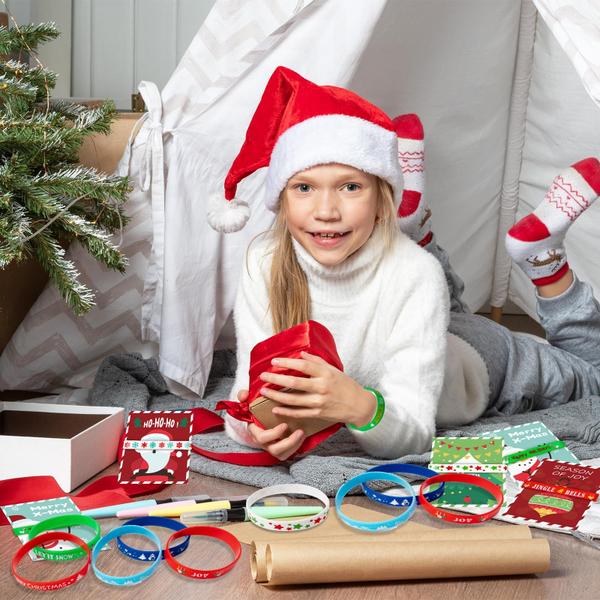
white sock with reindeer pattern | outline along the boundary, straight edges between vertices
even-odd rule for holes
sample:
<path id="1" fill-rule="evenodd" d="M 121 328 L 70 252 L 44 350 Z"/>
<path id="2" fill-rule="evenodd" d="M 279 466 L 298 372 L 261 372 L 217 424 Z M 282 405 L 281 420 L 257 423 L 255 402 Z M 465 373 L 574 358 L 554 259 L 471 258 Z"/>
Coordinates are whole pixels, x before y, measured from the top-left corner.
<path id="1" fill-rule="evenodd" d="M 512 258 L 537 286 L 546 285 L 557 281 L 567 273 L 569 268 L 563 243 L 564 237 L 569 227 L 597 198 L 600 193 L 600 162 L 594 157 L 579 161 L 555 177 L 543 200 L 535 210 L 516 223 L 508 232 L 505 240 L 507 251 Z"/>

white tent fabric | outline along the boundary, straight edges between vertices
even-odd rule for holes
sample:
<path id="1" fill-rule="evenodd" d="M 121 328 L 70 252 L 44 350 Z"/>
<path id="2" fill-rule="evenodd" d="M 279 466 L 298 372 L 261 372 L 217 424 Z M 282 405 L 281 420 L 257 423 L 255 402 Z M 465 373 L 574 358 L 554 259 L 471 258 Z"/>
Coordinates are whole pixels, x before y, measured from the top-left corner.
<path id="1" fill-rule="evenodd" d="M 600 106 L 600 2 L 596 0 L 534 0 L 536 7 L 559 43 L 568 56 L 581 79 L 585 88 L 593 100 Z"/>
<path id="2" fill-rule="evenodd" d="M 149 110 L 129 154 L 121 160 L 120 171 L 131 175 L 135 188 L 128 203 L 133 220 L 124 233 L 124 249 L 133 261 L 125 277 L 99 268 L 75 245 L 70 252 L 88 282 L 101 291 L 98 308 L 79 320 L 72 317 L 52 287 L 44 291 L 0 358 L 0 388 L 53 390 L 62 386 L 88 387 L 99 360 L 114 351 L 136 351 L 159 357 L 161 370 L 175 391 L 186 389 L 201 395 L 209 372 L 213 349 L 231 311 L 245 249 L 252 236 L 268 227 L 273 217 L 261 204 L 262 171 L 241 184 L 239 193 L 250 199 L 253 215 L 244 231 L 223 237 L 206 225 L 205 198 L 220 187 L 266 81 L 276 65 L 285 64 L 317 82 L 348 86 L 393 114 L 419 112 L 426 129 L 427 188 L 437 234 L 467 286 L 466 301 L 475 310 L 491 299 L 500 306 L 507 296 L 531 314 L 534 304 L 532 287 L 501 254 L 503 231 L 539 202 L 557 169 L 587 155 L 600 155 L 600 112 L 544 20 L 537 18 L 531 1 L 429 0 L 360 0 L 349 12 L 347 0 L 257 0 L 251 3 L 219 0 L 162 93 L 150 82 L 140 85 Z M 600 291 L 600 264 L 589 250 L 598 237 L 600 205 L 586 212 L 569 238 L 569 261 Z M 566 2 L 534 1 L 548 10 Z M 563 10 L 549 13 L 560 21 Z"/>

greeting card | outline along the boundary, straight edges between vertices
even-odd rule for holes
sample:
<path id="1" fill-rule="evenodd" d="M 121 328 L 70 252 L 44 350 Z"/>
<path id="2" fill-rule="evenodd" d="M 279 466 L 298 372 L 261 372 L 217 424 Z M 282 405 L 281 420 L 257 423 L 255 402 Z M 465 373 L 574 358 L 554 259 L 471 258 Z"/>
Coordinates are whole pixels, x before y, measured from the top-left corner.
<path id="1" fill-rule="evenodd" d="M 542 460 L 551 459 L 575 463 L 580 462 L 571 451 L 567 449 L 565 443 L 557 438 L 542 422 L 538 421 L 496 430 L 482 434 L 486 436 L 500 436 L 505 441 L 503 459 L 508 466 L 508 473 L 514 480 L 520 484 L 529 479 L 534 471 L 539 467 Z"/>
<path id="2" fill-rule="evenodd" d="M 191 436 L 193 415 L 192 411 L 131 411 L 128 418 L 122 457 L 119 468 L 118 482 L 126 484 L 134 483 L 186 483 L 189 477 L 189 464 L 191 448 Z"/>
<path id="3" fill-rule="evenodd" d="M 576 529 L 593 501 L 597 501 L 600 488 L 600 468 L 581 465 L 567 462 L 544 459 L 529 479 L 522 484 L 522 488 L 505 512 L 503 516 L 523 521 L 548 524 L 553 526 L 571 530 Z"/>
<path id="4" fill-rule="evenodd" d="M 505 479 L 506 467 L 502 459 L 504 440 L 500 437 L 438 437 L 433 439 L 432 450 L 432 456 L 429 468 L 441 473 L 445 472 L 466 473 L 480 476 L 489 480 L 503 488 Z M 476 505 L 491 506 L 497 502 L 492 495 L 479 487 L 461 483 L 447 482 L 443 496 L 433 504 L 444 506 L 453 506 Z"/>
<path id="5" fill-rule="evenodd" d="M 15 534 L 23 544 L 29 540 L 28 532 L 36 524 L 51 517 L 69 514 L 79 514 L 80 510 L 69 497 L 61 497 L 52 499 L 8 505 L 1 507 Z M 44 548 L 60 551 L 73 549 L 77 546 L 66 540 L 56 540 L 43 545 Z M 87 527 L 73 527 L 64 530 L 85 540 L 90 536 Z M 33 561 L 44 560 L 32 551 L 28 554 Z"/>

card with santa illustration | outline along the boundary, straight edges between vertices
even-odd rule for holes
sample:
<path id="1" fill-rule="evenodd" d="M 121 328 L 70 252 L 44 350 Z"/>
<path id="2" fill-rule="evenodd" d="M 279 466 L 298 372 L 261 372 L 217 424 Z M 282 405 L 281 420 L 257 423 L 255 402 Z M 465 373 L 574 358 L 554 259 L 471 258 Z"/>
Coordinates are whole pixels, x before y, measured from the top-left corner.
<path id="1" fill-rule="evenodd" d="M 508 464 L 508 473 L 511 478 L 520 485 L 529 479 L 534 471 L 539 467 L 542 460 L 551 459 L 576 463 L 580 462 L 566 446 L 564 442 L 560 440 L 540 420 L 519 425 L 496 430 L 481 434 L 487 436 L 501 436 L 504 441 L 503 461 Z"/>
<path id="2" fill-rule="evenodd" d="M 170 484 L 187 483 L 189 476 L 189 464 L 191 448 L 191 436 L 193 415 L 192 411 L 133 411 L 129 413 L 122 455 L 119 468 L 118 482 L 125 484 L 162 483 Z"/>
<path id="3" fill-rule="evenodd" d="M 543 459 L 528 481 L 523 482 L 521 490 L 503 514 L 506 520 L 513 519 L 519 522 L 531 522 L 542 523 L 563 529 L 571 530 L 576 529 L 593 502 L 597 501 L 600 488 L 600 468 L 560 461 Z"/>
<path id="4" fill-rule="evenodd" d="M 480 476 L 503 488 L 505 480 L 506 467 L 502 459 L 504 440 L 500 437 L 437 437 L 433 439 L 431 461 L 428 468 L 441 473 L 449 472 L 464 473 Z M 445 484 L 443 496 L 433 503 L 440 506 L 490 506 L 496 504 L 496 499 L 490 494 L 478 486 L 461 483 L 449 482 Z"/>

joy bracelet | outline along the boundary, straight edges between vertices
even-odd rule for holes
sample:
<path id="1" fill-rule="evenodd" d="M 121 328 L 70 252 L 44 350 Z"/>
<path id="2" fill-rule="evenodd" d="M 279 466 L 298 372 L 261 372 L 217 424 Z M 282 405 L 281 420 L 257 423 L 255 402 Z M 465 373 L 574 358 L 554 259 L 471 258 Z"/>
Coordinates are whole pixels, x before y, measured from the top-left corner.
<path id="1" fill-rule="evenodd" d="M 494 517 L 500 510 L 503 504 L 504 496 L 501 487 L 482 477 L 467 474 L 451 473 L 443 473 L 434 476 L 424 481 L 421 485 L 419 493 L 419 498 L 421 506 L 430 514 L 436 518 L 448 522 L 463 524 L 470 524 L 484 522 Z M 437 483 L 443 483 L 445 482 L 455 482 L 473 485 L 481 488 L 488 492 L 496 499 L 497 503 L 491 510 L 482 514 L 472 515 L 456 514 L 452 512 L 433 506 L 427 499 L 424 492 L 428 487 Z"/>
<path id="2" fill-rule="evenodd" d="M 114 529 L 100 539 L 96 544 L 93 550 L 91 560 L 92 569 L 97 577 L 102 581 L 111 585 L 122 586 L 136 585 L 149 578 L 159 566 L 161 560 L 162 550 L 162 545 L 157 535 L 144 527 L 136 525 L 124 525 Z M 133 575 L 118 577 L 111 576 L 103 572 L 95 565 L 99 554 L 103 547 L 116 538 L 128 534 L 137 534 L 149 538 L 156 545 L 155 560 L 144 570 Z"/>
<path id="3" fill-rule="evenodd" d="M 246 501 L 246 508 L 249 520 L 254 524 L 262 528 L 269 530 L 283 532 L 290 532 L 308 529 L 316 526 L 322 523 L 327 517 L 330 505 L 328 497 L 321 491 L 314 487 L 302 484 L 284 484 L 266 487 L 250 495 Z M 300 494 L 310 496 L 321 501 L 324 505 L 322 511 L 315 515 L 298 519 L 280 520 L 271 520 L 263 517 L 252 511 L 252 506 L 260 500 L 266 497 L 276 495 L 286 495 L 289 494 Z"/>
<path id="4" fill-rule="evenodd" d="M 190 578 L 199 579 L 210 579 L 219 577 L 230 571 L 234 567 L 241 555 L 241 545 L 237 538 L 227 531 L 216 527 L 206 526 L 194 526 L 190 527 L 186 527 L 176 532 L 167 540 L 164 552 L 166 561 L 169 566 L 178 573 Z M 232 551 L 234 556 L 231 562 L 219 569 L 205 570 L 191 568 L 175 560 L 173 556 L 173 550 L 169 547 L 173 541 L 184 536 L 203 536 L 211 537 L 222 541 L 227 544 Z"/>
<path id="5" fill-rule="evenodd" d="M 17 551 L 12 560 L 11 569 L 13 575 L 18 583 L 29 589 L 41 591 L 53 591 L 68 587 L 83 578 L 87 572 L 90 564 L 90 551 L 86 543 L 80 538 L 66 532 L 50 531 L 41 534 L 28 541 Z M 17 569 L 18 565 L 24 556 L 31 550 L 39 545 L 59 540 L 68 541 L 79 546 L 82 551 L 82 556 L 88 556 L 85 564 L 75 573 L 63 579 L 46 581 L 31 581 L 24 578 L 17 573 Z"/>
<path id="6" fill-rule="evenodd" d="M 91 529 L 94 534 L 90 540 L 86 540 L 85 543 L 90 549 L 95 545 L 100 538 L 101 533 L 99 524 L 95 520 L 88 516 L 79 514 L 67 514 L 46 519 L 35 524 L 30 530 L 28 534 L 30 540 L 47 531 L 56 530 L 78 526 L 83 526 Z M 36 555 L 47 560 L 66 561 L 84 557 L 88 550 L 81 547 L 64 550 L 52 550 L 37 546 L 32 549 Z"/>
<path id="7" fill-rule="evenodd" d="M 373 467 L 366 472 L 373 472 L 400 473 L 404 475 L 414 475 L 419 477 L 425 479 L 435 476 L 437 472 L 422 466 L 402 463 L 392 463 Z M 362 483 L 362 489 L 366 496 L 372 500 L 383 504 L 401 507 L 409 506 L 413 501 L 412 497 L 390 495 L 385 493 L 374 490 L 365 483 Z M 431 502 L 443 495 L 444 491 L 444 484 L 442 483 L 434 490 L 425 494 L 426 499 Z M 419 503 L 418 497 L 416 502 Z"/>
<path id="8" fill-rule="evenodd" d="M 336 510 L 339 518 L 348 525 L 354 528 L 371 532 L 394 529 L 409 519 L 415 510 L 417 505 L 415 493 L 412 487 L 407 481 L 395 474 L 376 471 L 370 471 L 361 474 L 345 482 L 338 490 L 336 494 L 335 501 Z M 347 493 L 354 488 L 366 482 L 375 481 L 389 481 L 401 486 L 409 492 L 409 496 L 410 503 L 401 514 L 389 520 L 373 522 L 368 522 L 356 520 L 349 517 L 342 512 L 342 502 Z"/>
<path id="9" fill-rule="evenodd" d="M 187 527 L 182 523 L 173 519 L 151 516 L 145 516 L 128 520 L 124 525 L 136 525 L 146 527 L 151 526 L 165 528 L 175 531 L 179 531 Z M 145 551 L 134 548 L 128 545 L 119 537 L 116 538 L 118 549 L 127 556 L 140 561 L 154 561 L 156 558 L 155 551 Z M 176 556 L 182 553 L 188 548 L 190 539 L 188 536 L 170 550 L 171 556 Z M 161 558 L 165 559 L 165 550 L 161 550 Z"/>

